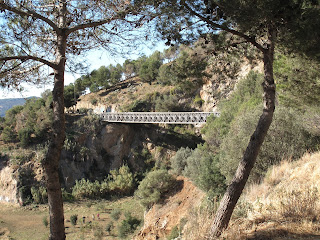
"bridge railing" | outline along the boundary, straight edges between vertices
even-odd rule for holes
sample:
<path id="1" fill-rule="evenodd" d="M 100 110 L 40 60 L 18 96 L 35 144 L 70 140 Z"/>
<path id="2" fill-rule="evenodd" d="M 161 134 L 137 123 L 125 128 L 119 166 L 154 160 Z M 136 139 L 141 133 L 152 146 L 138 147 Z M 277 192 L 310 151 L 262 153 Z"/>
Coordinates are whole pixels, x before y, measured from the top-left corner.
<path id="1" fill-rule="evenodd" d="M 132 112 L 112 113 L 108 112 L 100 114 L 100 116 L 102 121 L 111 122 L 134 123 L 154 123 L 177 124 L 196 124 L 205 123 L 208 117 L 212 114 L 217 117 L 221 114 L 217 112 Z"/>

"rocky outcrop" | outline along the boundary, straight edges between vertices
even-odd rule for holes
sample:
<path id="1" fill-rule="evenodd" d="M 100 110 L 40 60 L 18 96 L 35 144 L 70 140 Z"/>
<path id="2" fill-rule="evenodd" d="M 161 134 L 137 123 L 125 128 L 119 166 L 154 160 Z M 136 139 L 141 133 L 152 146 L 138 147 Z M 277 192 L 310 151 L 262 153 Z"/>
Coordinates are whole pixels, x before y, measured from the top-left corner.
<path id="1" fill-rule="evenodd" d="M 211 78 L 206 79 L 205 83 L 200 90 L 200 97 L 204 102 L 202 108 L 204 112 L 208 112 L 217 111 L 217 105 L 220 99 L 224 99 L 228 97 L 233 90 L 239 80 L 243 78 L 251 71 L 263 72 L 263 63 L 250 64 L 248 61 L 244 61 L 237 71 L 237 73 L 224 76 L 219 72 L 215 74 L 212 74 Z"/>
<path id="2" fill-rule="evenodd" d="M 201 138 L 196 137 L 187 139 L 184 139 L 182 134 L 174 134 L 167 129 L 155 125 L 131 124 L 107 123 L 102 123 L 103 124 L 97 133 L 91 134 L 82 134 L 75 139 L 82 147 L 76 151 L 68 151 L 64 150 L 62 153 L 60 171 L 61 169 L 62 182 L 65 187 L 69 188 L 73 186 L 75 181 L 84 178 L 93 180 L 97 179 L 102 180 L 106 177 L 111 169 L 117 169 L 124 164 L 128 164 L 133 171 L 139 171 L 145 169 L 145 164 L 143 157 L 139 156 L 142 150 L 147 151 L 154 160 L 159 162 L 164 161 L 168 161 L 180 147 L 194 147 L 201 142 Z"/>
<path id="3" fill-rule="evenodd" d="M 1 164 L 0 169 L 0 202 L 5 201 L 5 202 L 18 203 L 18 182 L 14 177 L 14 171 L 15 170 L 10 167 L 3 164 Z"/>
<path id="4" fill-rule="evenodd" d="M 83 134 L 77 137 L 75 141 L 80 145 L 81 145 L 80 152 L 70 151 L 63 150 L 61 161 L 61 167 L 60 167 L 64 185 L 68 188 L 72 187 L 75 181 L 82 178 L 91 179 L 102 179 L 106 177 L 110 169 L 117 169 L 123 164 L 123 160 L 129 155 L 132 145 L 133 140 L 135 135 L 133 130 L 129 125 L 119 124 L 107 124 L 93 134 Z"/>
<path id="5" fill-rule="evenodd" d="M 13 164 L 9 164 L 9 161 L 3 161 L 0 164 L 0 202 L 18 203 L 23 206 L 25 199 L 25 195 L 30 195 L 30 190 L 32 186 L 36 186 L 37 183 L 44 182 L 44 177 L 43 170 L 39 161 L 36 160 L 36 155 L 31 153 L 31 160 L 24 163 L 19 166 Z"/>

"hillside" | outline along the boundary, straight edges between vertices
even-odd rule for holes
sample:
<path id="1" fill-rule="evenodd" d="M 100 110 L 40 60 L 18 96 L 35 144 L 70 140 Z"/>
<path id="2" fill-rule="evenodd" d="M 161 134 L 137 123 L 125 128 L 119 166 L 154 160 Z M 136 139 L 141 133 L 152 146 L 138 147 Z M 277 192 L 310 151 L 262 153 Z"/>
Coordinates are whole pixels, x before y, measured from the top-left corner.
<path id="1" fill-rule="evenodd" d="M 23 105 L 26 101 L 28 99 L 33 98 L 35 97 L 30 97 L 28 98 L 16 98 L 4 99 L 0 99 L 0 117 L 4 117 L 5 116 L 5 112 L 14 106 L 19 105 Z"/>
<path id="2" fill-rule="evenodd" d="M 229 227 L 223 234 L 220 239 L 229 240 L 277 240 L 320 239 L 320 167 L 319 163 L 320 157 L 320 152 L 305 155 L 299 160 L 294 162 L 289 160 L 283 161 L 280 165 L 270 168 L 267 175 L 261 184 L 255 185 L 251 185 L 247 188 L 247 192 L 243 195 L 234 212 Z M 207 239 L 210 226 L 213 217 L 210 213 L 205 196 L 186 179 L 184 179 L 184 187 L 173 196 L 168 199 L 164 205 L 156 205 L 145 215 L 145 224 L 135 239 L 158 239 L 165 236 L 168 237 L 175 229 L 176 233 L 186 240 L 196 240 Z M 214 204 L 213 209 L 218 205 Z"/>
<path id="3" fill-rule="evenodd" d="M 208 66 L 203 70 L 197 59 L 193 59 L 201 49 L 197 48 L 194 54 L 183 54 L 171 63 L 161 65 L 158 77 L 148 81 L 142 78 L 140 70 L 125 81 L 119 80 L 112 82 L 100 82 L 102 73 L 111 71 L 110 67 L 100 68 L 89 75 L 76 80 L 75 85 L 65 86 L 68 106 L 72 106 L 75 96 L 79 97 L 75 106 L 66 109 L 66 137 L 61 156 L 59 169 L 64 201 L 99 201 L 119 199 L 129 196 L 140 205 L 146 208 L 144 226 L 139 230 L 136 223 L 132 222 L 130 236 L 139 231 L 136 239 L 174 239 L 179 236 L 183 239 L 206 239 L 220 197 L 231 180 L 261 113 L 263 76 L 261 63 L 238 56 L 237 61 L 230 65 L 224 54 L 208 56 Z M 291 183 L 286 181 L 299 174 L 294 170 L 302 160 L 297 161 L 307 151 L 313 152 L 319 150 L 320 136 L 318 125 L 320 113 L 316 103 L 303 102 L 303 110 L 297 105 L 283 101 L 297 95 L 288 91 L 289 87 L 285 83 L 296 65 L 282 62 L 281 55 L 275 64 L 280 88 L 279 97 L 273 120 L 248 181 L 247 195 L 243 195 L 234 212 L 230 227 L 223 235 L 224 239 L 267 239 L 301 239 L 307 237 L 317 240 L 318 222 L 318 182 L 310 177 L 307 183 L 314 181 L 314 188 L 296 181 L 292 189 L 288 187 Z M 47 150 L 46 140 L 50 138 L 51 124 L 51 101 L 49 91 L 42 100 L 29 101 L 18 111 L 8 114 L 0 126 L 2 143 L 0 149 L 0 200 L 24 205 L 43 204 L 47 203 L 47 191 L 45 187 L 44 173 L 41 163 Z M 218 107 L 220 117 L 210 118 L 203 126 L 154 124 L 119 124 L 102 122 L 96 114 L 103 111 L 120 112 L 215 111 Z M 207 74 L 195 75 L 190 69 L 198 68 Z M 284 159 L 291 158 L 293 163 L 279 163 Z M 88 87 L 92 93 L 81 96 Z M 188 58 L 190 64 L 179 64 Z M 289 170 L 281 171 L 279 176 L 277 168 Z M 262 181 L 263 185 L 251 185 Z M 313 170 L 317 167 L 312 162 Z M 272 170 L 268 168 L 279 165 Z"/>

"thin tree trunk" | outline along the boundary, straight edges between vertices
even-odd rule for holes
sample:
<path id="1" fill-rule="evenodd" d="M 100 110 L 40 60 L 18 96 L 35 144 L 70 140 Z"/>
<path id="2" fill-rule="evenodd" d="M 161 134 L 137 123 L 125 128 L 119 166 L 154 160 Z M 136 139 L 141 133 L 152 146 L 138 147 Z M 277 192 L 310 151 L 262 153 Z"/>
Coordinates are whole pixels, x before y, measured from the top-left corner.
<path id="1" fill-rule="evenodd" d="M 264 80 L 263 85 L 264 95 L 263 93 L 264 105 L 263 112 L 259 119 L 255 132 L 251 136 L 249 143 L 242 159 L 239 164 L 235 174 L 221 201 L 213 222 L 210 233 L 211 237 L 216 237 L 220 236 L 223 230 L 227 228 L 232 214 L 237 202 L 241 195 L 257 157 L 265 137 L 272 121 L 275 107 L 275 87 L 273 75 L 274 44 L 275 36 L 275 32 L 271 29 L 269 29 L 269 39 L 267 46 L 263 52 L 264 72 Z"/>

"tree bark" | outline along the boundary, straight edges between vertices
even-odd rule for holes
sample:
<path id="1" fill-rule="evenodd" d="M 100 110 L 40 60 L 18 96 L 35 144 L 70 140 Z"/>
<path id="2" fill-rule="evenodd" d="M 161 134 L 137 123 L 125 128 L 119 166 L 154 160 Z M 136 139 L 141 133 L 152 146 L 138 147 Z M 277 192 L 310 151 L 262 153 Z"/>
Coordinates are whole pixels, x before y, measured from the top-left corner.
<path id="1" fill-rule="evenodd" d="M 270 28 L 269 31 L 268 42 L 266 47 L 263 51 L 264 73 L 263 91 L 264 89 L 263 97 L 264 103 L 263 112 L 259 119 L 257 126 L 251 137 L 243 157 L 239 164 L 235 174 L 221 201 L 212 225 L 210 235 L 212 237 L 216 237 L 220 236 L 223 230 L 227 228 L 232 214 L 237 202 L 241 195 L 257 157 L 265 137 L 272 121 L 275 108 L 275 85 L 273 75 L 274 46 L 275 38 L 275 31 Z"/>
<path id="2" fill-rule="evenodd" d="M 57 41 L 56 56 L 54 72 L 54 87 L 52 92 L 53 100 L 53 115 L 52 134 L 45 160 L 44 160 L 43 165 L 45 172 L 48 197 L 48 201 L 50 218 L 50 233 L 49 240 L 65 240 L 64 214 L 62 194 L 59 173 L 59 165 L 61 152 L 64 144 L 65 136 L 64 94 L 64 77 L 66 58 L 67 35 L 65 30 L 66 16 L 66 0 L 59 0 L 59 16 L 58 23 L 59 29 L 57 32 Z"/>
<path id="3" fill-rule="evenodd" d="M 64 99 L 63 95 L 64 87 L 64 77 L 65 61 L 65 57 L 58 56 L 59 62 L 58 68 L 54 71 L 55 79 L 54 77 L 53 102 L 53 121 L 52 130 L 53 132 L 51 140 L 49 144 L 48 151 L 46 155 L 46 158 L 43 164 L 45 172 L 47 189 L 48 195 L 48 201 L 50 217 L 50 240 L 61 240 L 65 239 L 64 216 L 62 195 L 60 182 L 59 177 L 59 165 L 61 152 L 64 144 L 65 136 L 65 127 L 64 104 Z"/>

